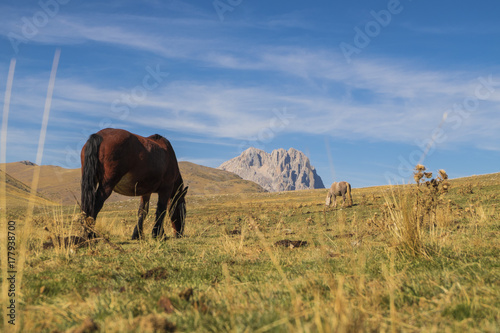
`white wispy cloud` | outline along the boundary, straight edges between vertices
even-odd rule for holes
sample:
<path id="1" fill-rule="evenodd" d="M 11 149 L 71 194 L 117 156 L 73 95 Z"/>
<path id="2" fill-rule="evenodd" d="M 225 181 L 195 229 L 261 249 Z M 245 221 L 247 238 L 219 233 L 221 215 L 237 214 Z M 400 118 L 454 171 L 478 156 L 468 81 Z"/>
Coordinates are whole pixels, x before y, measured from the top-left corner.
<path id="1" fill-rule="evenodd" d="M 30 42 L 48 44 L 100 43 L 170 59 L 177 59 L 211 69 L 231 71 L 231 79 L 200 78 L 195 81 L 170 79 L 153 91 L 135 107 L 129 108 L 129 114 L 124 117 L 112 112 L 112 103 L 126 92 L 109 83 L 104 86 L 99 80 L 98 74 L 85 80 L 68 76 L 63 71 L 58 74 L 53 103 L 53 124 L 73 128 L 96 128 L 103 119 L 108 118 L 118 125 L 131 128 L 138 125 L 196 135 L 203 135 L 216 141 L 221 138 L 244 140 L 258 136 L 264 130 L 272 126 L 273 110 L 286 108 L 293 117 L 280 131 L 287 133 L 324 134 L 337 137 L 412 143 L 429 137 L 446 110 L 474 95 L 478 77 L 491 74 L 468 71 L 439 71 L 426 69 L 426 65 L 388 58 L 369 59 L 360 57 L 349 66 L 337 50 L 318 47 L 304 47 L 289 45 L 270 45 L 251 39 L 239 40 L 237 33 L 227 32 L 228 27 L 198 11 L 191 19 L 182 18 L 165 20 L 157 17 L 126 15 L 80 15 L 66 14 L 61 11 Z M 499 123 L 491 120 L 498 114 L 500 98 L 500 84 L 495 91 L 472 116 L 463 120 L 458 130 L 448 128 L 448 143 L 469 141 L 474 144 L 495 149 L 494 141 L 500 142 Z M 36 124 L 45 96 L 46 78 L 40 75 L 16 77 L 16 88 L 12 98 L 13 110 L 23 111 L 13 118 L 19 122 L 24 117 Z M 2 14 L 6 20 L 0 22 L 0 34 L 6 36 L 8 32 L 20 28 L 19 19 Z M 278 17 L 270 26 L 293 24 L 293 16 Z M 259 76 L 259 86 L 244 80 L 248 73 L 252 76 Z M 206 34 L 192 34 L 192 26 L 206 27 Z M 180 10 L 195 12 L 195 8 L 189 7 Z"/>
<path id="2" fill-rule="evenodd" d="M 357 138 L 370 138 L 378 140 L 408 142 L 427 137 L 440 121 L 443 113 L 457 103 L 462 103 L 465 98 L 474 94 L 474 85 L 469 82 L 456 84 L 440 90 L 440 86 L 446 78 L 441 72 L 433 85 L 424 86 L 419 83 L 414 89 L 421 90 L 421 97 L 404 93 L 391 95 L 384 90 L 390 90 L 390 83 L 394 82 L 393 90 L 398 91 L 399 80 L 383 79 L 383 94 L 366 82 L 365 88 L 377 97 L 372 101 L 356 101 L 341 94 L 330 95 L 300 88 L 290 92 L 274 86 L 248 87 L 222 83 L 214 84 L 185 81 L 173 81 L 152 92 L 134 108 L 129 108 L 129 114 L 123 119 L 111 109 L 111 103 L 123 94 L 122 90 L 103 89 L 92 84 L 69 78 L 60 78 L 54 98 L 51 122 L 60 125 L 64 124 L 96 127 L 101 120 L 109 118 L 116 124 L 132 127 L 137 124 L 153 128 L 162 128 L 174 131 L 203 135 L 215 138 L 229 138 L 241 140 L 257 136 L 262 130 L 272 126 L 271 120 L 276 117 L 273 111 L 285 108 L 293 117 L 280 131 L 291 133 L 328 134 L 336 137 Z M 477 110 L 460 124 L 460 135 L 449 135 L 450 141 L 468 139 L 478 142 L 497 137 L 498 123 L 490 120 L 497 115 L 498 103 L 494 101 L 482 102 Z M 40 87 L 38 93 L 33 92 L 33 86 L 43 87 L 41 80 L 30 79 L 17 81 L 22 86 L 29 86 L 30 93 L 18 91 L 18 96 L 13 98 L 13 110 L 23 109 L 23 114 L 18 114 L 19 121 L 31 113 L 34 124 L 44 101 L 44 89 Z M 379 71 L 392 71 L 381 67 Z M 28 95 L 32 97 L 28 99 L 22 97 Z"/>

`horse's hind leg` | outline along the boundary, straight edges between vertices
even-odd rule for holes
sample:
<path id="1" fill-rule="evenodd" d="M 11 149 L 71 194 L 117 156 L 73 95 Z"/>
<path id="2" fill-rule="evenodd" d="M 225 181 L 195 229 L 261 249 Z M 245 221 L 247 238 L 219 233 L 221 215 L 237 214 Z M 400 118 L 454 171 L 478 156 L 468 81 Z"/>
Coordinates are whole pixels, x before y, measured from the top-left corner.
<path id="1" fill-rule="evenodd" d="M 152 231 L 152 235 L 154 239 L 155 238 L 159 237 L 160 239 L 164 237 L 164 230 L 163 221 L 166 215 L 166 211 L 168 202 L 168 196 L 166 195 L 159 194 L 158 197 L 158 202 L 156 212 L 156 221 Z"/>
<path id="2" fill-rule="evenodd" d="M 132 237 L 132 240 L 138 239 L 142 239 L 143 237 L 143 222 L 147 215 L 149 210 L 149 206 L 150 194 L 141 197 L 140 206 L 139 205 L 138 216 L 138 220 L 137 224 L 134 229 Z"/>

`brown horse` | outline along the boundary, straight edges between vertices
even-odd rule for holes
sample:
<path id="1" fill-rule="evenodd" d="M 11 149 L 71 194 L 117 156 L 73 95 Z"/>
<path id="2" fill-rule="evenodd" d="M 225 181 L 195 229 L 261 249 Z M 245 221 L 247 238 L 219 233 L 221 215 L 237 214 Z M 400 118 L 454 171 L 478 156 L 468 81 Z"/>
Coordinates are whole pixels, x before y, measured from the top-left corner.
<path id="1" fill-rule="evenodd" d="M 333 199 L 334 207 L 336 207 L 336 196 L 338 196 L 342 195 L 343 199 L 343 203 L 345 206 L 346 199 L 346 195 L 347 193 L 348 201 L 348 206 L 352 206 L 353 204 L 351 193 L 351 185 L 347 182 L 344 181 L 340 182 L 334 182 L 331 186 L 328 192 L 326 199 L 326 206 L 330 206 L 332 195 Z"/>
<path id="2" fill-rule="evenodd" d="M 91 135 L 81 151 L 82 176 L 81 189 L 81 195 L 82 209 L 85 215 L 95 220 L 105 201 L 113 191 L 126 196 L 142 196 L 138 212 L 138 220 L 131 239 L 138 239 L 143 237 L 143 222 L 148 212 L 151 193 L 158 193 L 158 200 L 156 214 L 156 221 L 152 231 L 153 238 L 164 237 L 163 221 L 167 211 L 167 207 L 170 203 L 169 216 L 177 238 L 183 235 L 186 211 L 185 196 L 189 187 L 184 187 L 175 153 L 169 141 L 158 134 L 153 135 L 146 138 L 121 129 L 114 129 L 108 128 Z M 94 233 L 89 233 L 88 237 L 95 237 Z"/>

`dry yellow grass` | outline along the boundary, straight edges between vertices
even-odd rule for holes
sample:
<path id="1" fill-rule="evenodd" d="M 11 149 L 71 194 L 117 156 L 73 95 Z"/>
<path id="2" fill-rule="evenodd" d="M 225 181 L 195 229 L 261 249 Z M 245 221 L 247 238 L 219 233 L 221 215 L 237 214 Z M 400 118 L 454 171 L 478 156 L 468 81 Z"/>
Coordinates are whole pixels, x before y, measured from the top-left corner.
<path id="1" fill-rule="evenodd" d="M 423 256 L 405 250 L 393 227 L 399 222 L 390 218 L 390 214 L 404 213 L 404 202 L 396 195 L 384 205 L 398 188 L 384 187 L 353 189 L 354 206 L 350 208 L 324 208 L 326 189 L 279 193 L 249 193 L 188 196 L 188 215 L 185 238 L 160 242 L 150 240 L 135 242 L 129 241 L 136 218 L 137 202 L 117 202 L 107 205 L 97 221 L 97 229 L 126 251 L 121 253 L 103 242 L 81 249 L 62 248 L 44 250 L 41 242 L 50 235 L 42 227 L 55 224 L 50 230 L 68 235 L 75 207 L 50 208 L 36 215 L 30 234 L 25 237 L 29 244 L 21 316 L 25 331 L 61 331 L 95 327 L 107 332 L 167 331 L 175 326 L 178 331 L 200 332 L 213 331 L 284 332 L 439 332 L 443 331 L 498 332 L 499 273 L 497 262 L 500 247 L 498 229 L 499 213 L 497 208 L 500 183 L 498 174 L 475 178 L 473 194 L 460 194 L 461 180 L 451 180 L 450 190 L 437 205 L 436 216 L 425 216 L 423 228 L 418 229 Z M 275 245 L 279 240 L 307 241 L 307 246 L 287 247 Z M 150 232 L 154 213 L 145 222 L 145 231 Z M 169 313 L 159 300 L 169 299 Z M 189 297 L 185 296 L 185 290 L 191 290 Z M 432 220 L 437 226 L 429 228 Z"/>

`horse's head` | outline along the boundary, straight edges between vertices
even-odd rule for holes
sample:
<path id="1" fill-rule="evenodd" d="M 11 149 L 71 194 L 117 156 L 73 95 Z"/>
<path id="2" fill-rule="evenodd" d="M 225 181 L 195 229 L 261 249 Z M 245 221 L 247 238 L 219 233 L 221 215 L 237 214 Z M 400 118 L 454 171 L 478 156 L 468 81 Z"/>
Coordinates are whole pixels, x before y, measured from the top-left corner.
<path id="1" fill-rule="evenodd" d="M 328 206 L 330 205 L 331 201 L 331 193 L 330 191 L 327 193 L 325 205 Z"/>
<path id="2" fill-rule="evenodd" d="M 187 193 L 188 187 L 184 187 L 182 186 L 176 194 L 173 199 L 172 205 L 171 216 L 172 225 L 175 229 L 175 233 L 176 239 L 183 236 L 186 214 L 186 208 L 185 197 Z"/>

